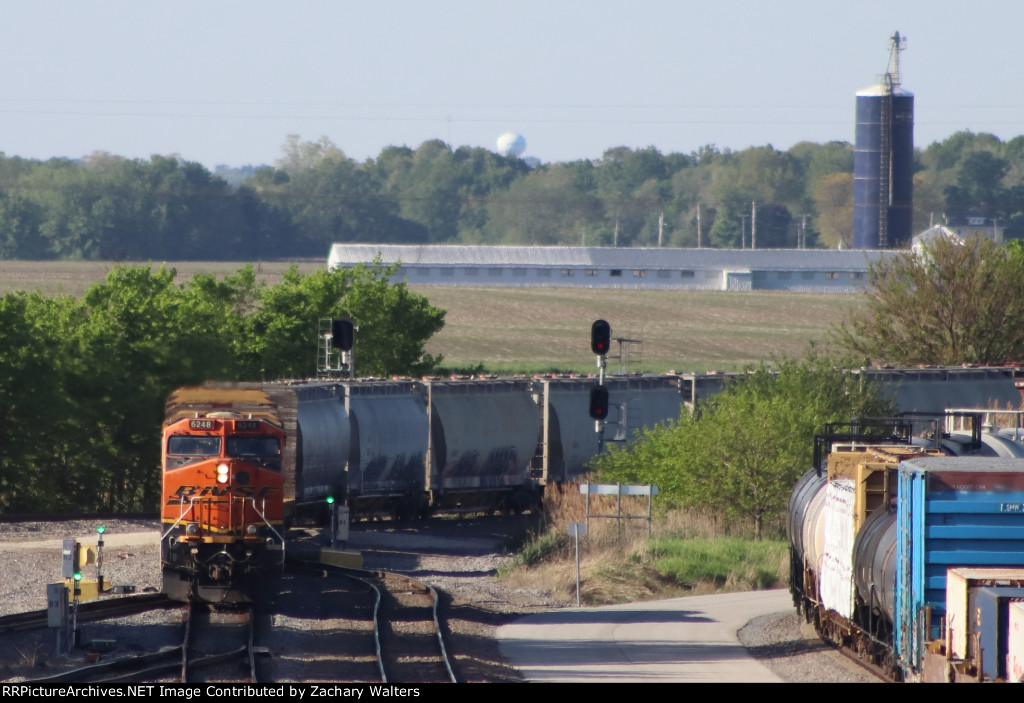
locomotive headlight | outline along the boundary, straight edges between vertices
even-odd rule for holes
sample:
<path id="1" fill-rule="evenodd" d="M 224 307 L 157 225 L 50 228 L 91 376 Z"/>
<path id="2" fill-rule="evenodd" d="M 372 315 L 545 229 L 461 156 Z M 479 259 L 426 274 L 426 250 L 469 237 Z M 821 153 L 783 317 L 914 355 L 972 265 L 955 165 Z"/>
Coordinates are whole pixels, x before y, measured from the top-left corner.
<path id="1" fill-rule="evenodd" d="M 186 528 L 186 534 L 190 535 L 194 535 L 198 533 L 198 525 L 195 523 L 189 523 Z"/>
<path id="2" fill-rule="evenodd" d="M 259 527 L 255 524 L 249 524 L 246 529 L 247 534 L 252 535 L 256 535 Z"/>
<path id="3" fill-rule="evenodd" d="M 217 482 L 223 484 L 228 482 L 229 468 L 227 464 L 220 464 L 217 468 Z"/>

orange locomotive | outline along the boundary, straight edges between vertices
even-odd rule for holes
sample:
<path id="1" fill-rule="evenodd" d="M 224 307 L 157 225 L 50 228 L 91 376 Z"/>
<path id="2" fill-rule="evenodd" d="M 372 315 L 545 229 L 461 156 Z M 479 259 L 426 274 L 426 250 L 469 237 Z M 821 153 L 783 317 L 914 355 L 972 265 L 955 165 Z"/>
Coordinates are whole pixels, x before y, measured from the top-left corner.
<path id="1" fill-rule="evenodd" d="M 282 453 L 286 436 L 265 395 L 256 390 L 211 390 L 181 389 L 169 398 L 163 433 L 163 470 L 161 558 L 164 576 L 164 592 L 176 600 L 198 599 L 214 602 L 233 602 L 249 600 L 254 575 L 272 569 L 280 569 L 284 562 Z"/>

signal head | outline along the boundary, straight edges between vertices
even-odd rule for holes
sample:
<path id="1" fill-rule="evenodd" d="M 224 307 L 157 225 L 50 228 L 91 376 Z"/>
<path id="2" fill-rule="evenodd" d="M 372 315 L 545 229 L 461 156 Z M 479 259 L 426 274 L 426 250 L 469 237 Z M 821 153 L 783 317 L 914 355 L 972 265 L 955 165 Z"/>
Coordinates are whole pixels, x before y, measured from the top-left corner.
<path id="1" fill-rule="evenodd" d="M 347 318 L 340 318 L 332 321 L 332 343 L 333 348 L 343 351 L 350 351 L 354 345 L 354 324 L 352 320 Z"/>
<path id="2" fill-rule="evenodd" d="M 591 337 L 591 344 L 592 352 L 596 355 L 603 356 L 607 354 L 610 348 L 610 337 L 611 331 L 610 324 L 602 319 L 598 319 L 592 324 Z"/>
<path id="3" fill-rule="evenodd" d="M 609 395 L 607 386 L 593 386 L 590 391 L 589 408 L 589 413 L 592 418 L 596 420 L 603 420 L 607 418 L 609 407 Z"/>

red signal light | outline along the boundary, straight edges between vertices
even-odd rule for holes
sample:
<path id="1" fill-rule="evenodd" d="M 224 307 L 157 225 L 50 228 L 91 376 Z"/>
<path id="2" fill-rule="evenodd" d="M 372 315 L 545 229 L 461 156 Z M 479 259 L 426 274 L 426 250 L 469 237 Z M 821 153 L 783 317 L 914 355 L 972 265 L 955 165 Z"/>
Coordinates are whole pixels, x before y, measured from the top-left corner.
<path id="1" fill-rule="evenodd" d="M 591 344 L 592 352 L 596 355 L 603 356 L 607 354 L 610 348 L 610 337 L 611 331 L 609 323 L 607 321 L 599 319 L 592 324 L 591 337 Z"/>
<path id="2" fill-rule="evenodd" d="M 609 395 L 607 387 L 603 386 L 595 386 L 590 389 L 589 408 L 589 413 L 592 418 L 596 420 L 603 420 L 607 418 L 609 407 Z"/>

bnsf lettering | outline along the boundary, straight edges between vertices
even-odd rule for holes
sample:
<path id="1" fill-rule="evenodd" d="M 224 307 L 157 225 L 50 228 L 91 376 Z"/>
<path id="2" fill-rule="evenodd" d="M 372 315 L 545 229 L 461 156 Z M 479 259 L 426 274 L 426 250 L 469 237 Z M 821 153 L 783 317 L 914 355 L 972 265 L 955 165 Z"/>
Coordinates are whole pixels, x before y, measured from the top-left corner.
<path id="1" fill-rule="evenodd" d="M 262 498 L 275 491 L 274 487 L 265 486 L 260 488 L 249 486 L 241 486 L 232 488 L 226 487 L 206 486 L 202 487 L 190 485 L 181 485 L 167 501 L 167 505 L 179 505 L 183 500 L 187 501 L 193 498 L 210 497 L 217 497 L 227 495 L 231 495 L 249 498 Z"/>

